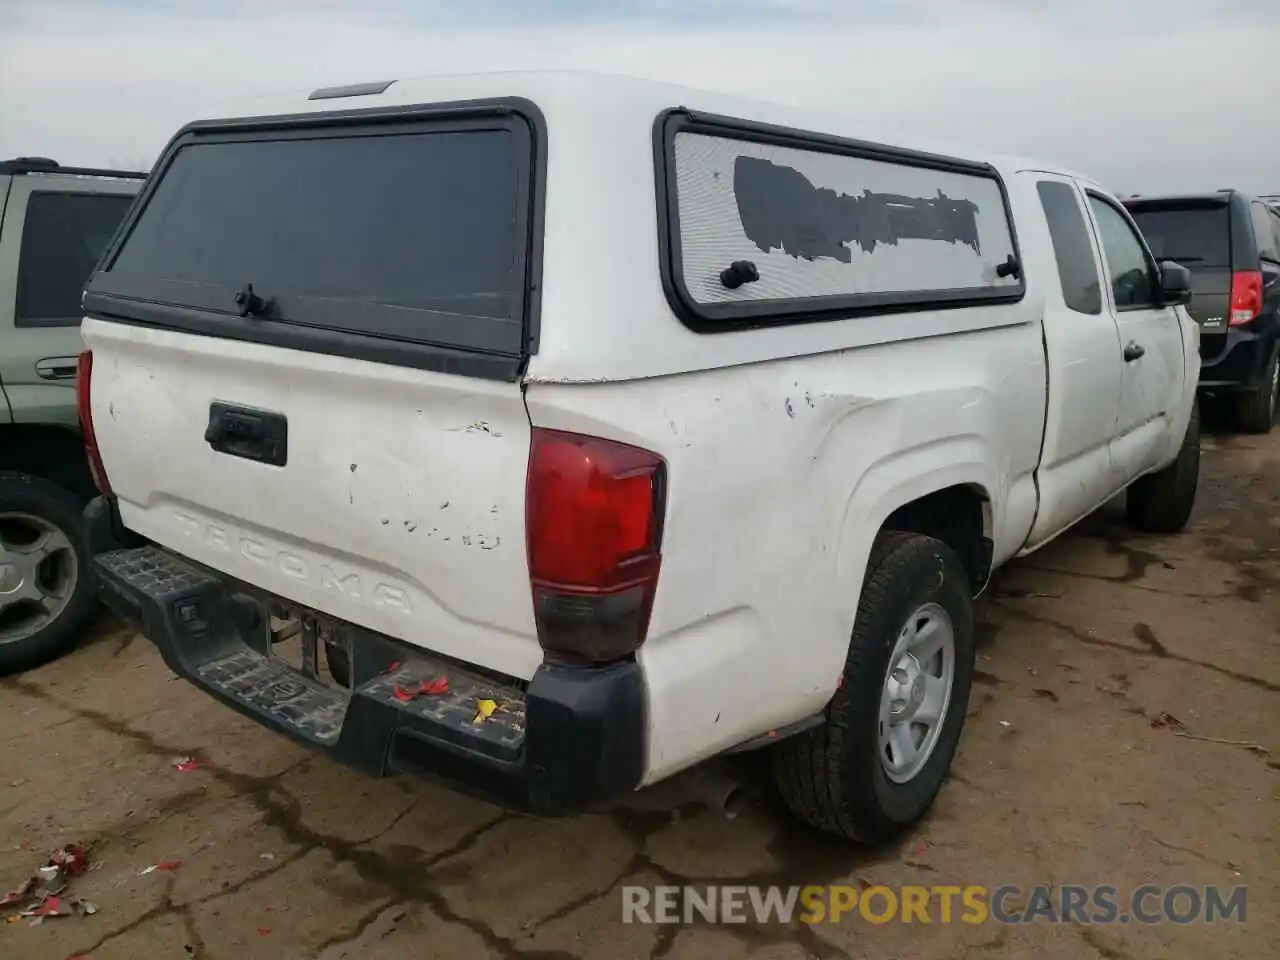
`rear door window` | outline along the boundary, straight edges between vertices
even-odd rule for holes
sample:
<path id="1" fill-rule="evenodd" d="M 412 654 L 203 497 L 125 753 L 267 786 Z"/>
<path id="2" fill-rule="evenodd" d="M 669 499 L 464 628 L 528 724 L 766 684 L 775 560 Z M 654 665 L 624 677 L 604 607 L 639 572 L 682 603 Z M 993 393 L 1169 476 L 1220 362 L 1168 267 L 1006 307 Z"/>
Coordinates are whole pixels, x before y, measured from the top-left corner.
<path id="1" fill-rule="evenodd" d="M 21 236 L 18 279 L 15 306 L 15 326 L 23 327 L 78 326 L 81 320 L 82 291 L 94 268 L 133 201 L 133 195 L 74 193 L 36 190 L 29 195 Z"/>
<path id="2" fill-rule="evenodd" d="M 293 135 L 204 137 L 179 147 L 94 290 L 227 317 L 244 316 L 250 284 L 258 303 L 251 319 L 450 347 L 517 353 L 522 350 L 530 136 L 497 121 L 443 126 L 420 123 L 410 131 L 373 128 L 320 129 Z"/>
<path id="3" fill-rule="evenodd" d="M 1055 181 L 1039 181 L 1036 186 L 1048 224 L 1058 268 L 1063 296 L 1067 307 L 1079 313 L 1094 315 L 1101 314 L 1102 302 L 1100 280 L 1088 229 L 1077 193 L 1069 184 Z"/>
<path id="4" fill-rule="evenodd" d="M 1175 260 L 1191 269 L 1204 268 L 1229 268 L 1231 264 L 1231 247 L 1229 207 L 1225 204 L 1215 204 L 1211 206 L 1179 206 L 1163 207 L 1131 206 L 1130 211 L 1156 260 Z"/>

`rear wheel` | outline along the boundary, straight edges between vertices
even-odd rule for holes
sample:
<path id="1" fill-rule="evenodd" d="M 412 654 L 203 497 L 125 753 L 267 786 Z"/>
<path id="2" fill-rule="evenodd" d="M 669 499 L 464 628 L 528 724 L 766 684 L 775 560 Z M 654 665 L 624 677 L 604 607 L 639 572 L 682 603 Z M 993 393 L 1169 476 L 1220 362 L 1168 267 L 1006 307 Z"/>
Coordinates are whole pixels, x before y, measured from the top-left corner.
<path id="1" fill-rule="evenodd" d="M 1144 532 L 1161 534 L 1176 533 L 1184 529 L 1190 518 L 1197 494 L 1200 459 L 1200 424 L 1199 403 L 1198 399 L 1193 402 L 1191 416 L 1177 458 L 1162 470 L 1139 478 L 1126 491 L 1126 519 L 1130 526 Z"/>
<path id="2" fill-rule="evenodd" d="M 783 801 L 799 818 L 824 831 L 869 844 L 887 840 L 919 821 L 933 804 L 950 767 L 963 725 L 970 692 L 974 655 L 970 579 L 956 554 L 942 542 L 917 534 L 889 532 L 882 535 L 874 549 L 861 596 L 841 688 L 831 702 L 826 724 L 777 745 L 773 770 Z"/>
<path id="3" fill-rule="evenodd" d="M 96 609 L 88 569 L 88 558 L 81 534 L 81 503 L 71 492 L 47 480 L 19 473 L 0 473 L 0 675 L 30 668 L 60 656 L 74 644 Z"/>
<path id="4" fill-rule="evenodd" d="M 1265 434 L 1270 432 L 1275 421 L 1278 402 L 1280 402 L 1280 348 L 1276 348 L 1265 373 L 1263 384 L 1260 388 L 1241 394 L 1238 401 L 1238 418 L 1241 428 L 1247 432 L 1257 434 Z"/>

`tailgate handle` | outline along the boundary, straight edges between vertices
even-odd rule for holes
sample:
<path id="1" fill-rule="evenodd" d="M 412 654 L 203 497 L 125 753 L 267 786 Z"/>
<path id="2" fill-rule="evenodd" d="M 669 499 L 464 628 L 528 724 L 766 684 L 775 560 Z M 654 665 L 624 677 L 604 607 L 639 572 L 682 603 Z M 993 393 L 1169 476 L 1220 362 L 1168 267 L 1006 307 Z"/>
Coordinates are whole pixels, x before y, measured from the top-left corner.
<path id="1" fill-rule="evenodd" d="M 279 413 L 235 406 L 215 400 L 210 406 L 209 420 L 204 439 L 215 452 L 276 466 L 285 466 L 287 461 L 287 418 Z"/>

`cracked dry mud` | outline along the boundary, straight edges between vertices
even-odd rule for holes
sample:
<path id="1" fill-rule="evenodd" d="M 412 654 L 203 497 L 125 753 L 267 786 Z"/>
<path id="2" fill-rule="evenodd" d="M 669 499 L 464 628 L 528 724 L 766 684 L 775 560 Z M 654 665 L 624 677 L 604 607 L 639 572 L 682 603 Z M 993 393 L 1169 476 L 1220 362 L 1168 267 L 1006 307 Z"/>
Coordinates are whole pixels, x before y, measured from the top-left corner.
<path id="1" fill-rule="evenodd" d="M 1280 809 L 1280 432 L 1270 438 L 1206 437 L 1202 494 L 1189 535 L 1172 538 L 1138 537 L 1124 530 L 1114 504 L 1038 555 L 1005 569 L 980 605 L 979 672 L 956 768 L 929 819 L 901 845 L 876 851 L 850 849 L 801 829 L 764 797 L 733 821 L 704 806 L 681 780 L 647 791 L 608 811 L 563 821 L 533 821 L 410 779 L 372 782 L 286 742 L 171 679 L 155 651 L 106 619 L 82 648 L 61 662 L 0 685 L 0 888 L 19 883 L 44 853 L 67 841 L 91 842 L 101 867 L 75 883 L 102 911 L 92 918 L 0 926 L 0 957 L 27 960 L 174 958 L 359 958 L 790 960 L 841 958 L 1263 958 L 1280 939 Z M 836 925 L 639 926 L 621 924 L 621 884 L 706 883 L 819 884 L 862 879 L 884 884 L 1112 884 L 1124 891 L 1144 883 L 1248 886 L 1246 924 L 1130 926 L 873 925 L 854 917 Z M 1150 722 L 1166 713 L 1191 734 L 1264 745 L 1271 754 L 1181 736 Z M 202 766 L 186 773 L 172 769 L 173 758 L 195 754 Z M 178 871 L 138 874 L 159 860 L 181 860 Z"/>

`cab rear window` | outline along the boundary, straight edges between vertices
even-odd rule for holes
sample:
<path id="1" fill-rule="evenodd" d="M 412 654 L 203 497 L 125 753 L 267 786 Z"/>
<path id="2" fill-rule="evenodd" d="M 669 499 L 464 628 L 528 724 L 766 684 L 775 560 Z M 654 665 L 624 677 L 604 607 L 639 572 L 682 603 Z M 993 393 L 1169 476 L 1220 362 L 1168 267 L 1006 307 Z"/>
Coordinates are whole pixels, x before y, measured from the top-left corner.
<path id="1" fill-rule="evenodd" d="M 178 144 L 121 242 L 91 286 L 91 291 L 225 318 L 229 326 L 248 320 L 503 354 L 519 354 L 523 348 L 530 137 L 517 121 L 303 129 L 284 133 L 195 135 Z"/>

